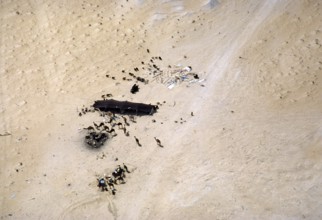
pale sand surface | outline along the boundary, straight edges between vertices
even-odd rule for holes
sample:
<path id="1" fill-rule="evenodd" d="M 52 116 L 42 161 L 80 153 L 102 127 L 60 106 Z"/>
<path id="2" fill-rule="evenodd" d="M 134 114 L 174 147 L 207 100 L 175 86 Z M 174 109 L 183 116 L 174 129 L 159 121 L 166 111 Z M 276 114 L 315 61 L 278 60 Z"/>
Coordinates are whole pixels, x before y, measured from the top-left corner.
<path id="1" fill-rule="evenodd" d="M 0 126 L 1 171 L 0 175 L 1 219 L 322 219 L 322 11 L 322 2 L 318 0 L 208 1 L 125 0 L 105 1 L 56 1 L 42 0 L 26 1 L 1 1 Z M 113 93 L 114 99 L 150 103 L 165 102 L 155 115 L 139 117 L 128 127 L 130 138 L 120 134 L 98 150 L 89 150 L 84 143 L 84 132 L 79 129 L 103 120 L 96 112 L 79 117 L 77 112 L 84 106 L 89 106 L 105 93 Z M 141 61 L 148 62 L 151 56 L 161 56 L 163 60 L 157 63 L 162 69 L 179 64 L 192 67 L 206 81 L 193 84 L 182 83 L 170 90 L 158 80 L 145 85 L 139 83 L 141 90 L 133 96 L 129 91 L 134 82 L 124 82 L 122 70 L 134 72 L 133 68 L 142 66 Z M 117 186 L 117 192 L 114 197 L 108 192 L 101 193 L 97 186 L 97 176 L 111 171 L 124 161 L 133 172 L 126 177 L 127 184 Z M 133 135 L 138 136 L 143 146 L 139 149 L 134 140 Z M 165 148 L 157 147 L 153 137 L 158 137 Z M 117 79 L 105 78 L 106 73 Z M 103 152 L 107 157 L 99 159 Z"/>

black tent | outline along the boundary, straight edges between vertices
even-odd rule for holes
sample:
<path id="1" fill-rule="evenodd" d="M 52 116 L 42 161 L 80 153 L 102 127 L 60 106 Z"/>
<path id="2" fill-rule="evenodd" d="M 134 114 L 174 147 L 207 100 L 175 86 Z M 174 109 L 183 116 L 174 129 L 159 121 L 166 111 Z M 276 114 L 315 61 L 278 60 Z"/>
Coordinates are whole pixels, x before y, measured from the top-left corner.
<path id="1" fill-rule="evenodd" d="M 94 103 L 93 107 L 100 110 L 101 111 L 109 111 L 115 113 L 125 114 L 146 115 L 151 115 L 155 113 L 158 107 L 159 106 L 153 105 L 140 103 L 136 103 L 125 101 L 119 101 L 111 99 L 109 100 L 98 100 Z"/>

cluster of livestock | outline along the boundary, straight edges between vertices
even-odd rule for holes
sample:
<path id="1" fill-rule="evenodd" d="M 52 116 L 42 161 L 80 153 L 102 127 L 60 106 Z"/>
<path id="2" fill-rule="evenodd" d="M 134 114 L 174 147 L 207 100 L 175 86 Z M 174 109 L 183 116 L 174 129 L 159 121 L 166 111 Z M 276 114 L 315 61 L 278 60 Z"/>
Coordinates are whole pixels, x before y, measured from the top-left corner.
<path id="1" fill-rule="evenodd" d="M 83 129 L 87 130 L 87 134 L 85 137 L 85 143 L 90 147 L 95 148 L 99 148 L 103 146 L 106 141 L 110 138 L 117 136 L 117 131 L 119 130 L 123 131 L 124 135 L 126 136 L 130 136 L 130 134 L 128 130 L 127 131 L 127 126 L 130 126 L 130 122 L 136 123 L 135 118 L 133 115 L 127 117 L 122 115 L 120 117 L 113 113 L 109 111 L 108 112 L 100 113 L 104 115 L 104 120 L 98 124 L 98 123 L 93 122 L 93 126 L 89 126 Z"/>
<path id="2" fill-rule="evenodd" d="M 83 107 L 79 113 L 79 117 L 89 112 L 99 112 L 100 116 L 104 119 L 98 122 L 93 122 L 93 125 L 84 128 L 87 132 L 85 139 L 85 143 L 92 148 L 101 148 L 106 142 L 109 139 L 117 136 L 119 131 L 129 138 L 130 133 L 127 127 L 132 123 L 136 123 L 135 117 L 146 115 L 153 115 L 162 104 L 158 101 L 156 105 L 141 103 L 114 100 L 112 94 L 105 94 L 101 96 L 102 100 L 98 100 L 90 107 Z M 131 70 L 122 70 L 122 77 L 123 81 L 136 81 L 129 90 L 130 93 L 135 94 L 140 91 L 139 85 L 146 85 L 153 81 L 162 83 L 170 89 L 180 82 L 187 81 L 190 83 L 199 81 L 199 77 L 198 74 L 192 73 L 192 67 L 178 68 L 168 65 L 167 69 L 161 68 L 160 62 L 164 60 L 159 56 L 152 56 L 148 62 L 141 61 L 141 64 Z M 123 163 L 123 167 L 119 166 L 112 173 L 112 175 L 103 177 L 98 179 L 98 186 L 104 191 L 111 191 L 114 196 L 116 190 L 114 186 L 119 183 L 125 183 L 125 173 L 131 173 Z M 143 147 L 138 137 L 133 135 L 137 147 Z M 161 148 L 165 147 L 157 137 L 154 137 L 157 146 Z M 105 77 L 113 80 L 117 80 L 115 76 L 109 74 Z M 179 122 L 181 123 L 187 122 L 181 118 Z M 151 122 L 156 123 L 155 118 Z M 146 53 L 150 53 L 149 48 Z M 167 102 L 163 101 L 163 105 Z M 191 116 L 193 116 L 193 112 L 191 112 Z"/>
<path id="3" fill-rule="evenodd" d="M 123 162 L 123 166 L 122 168 L 119 164 L 118 166 L 112 173 L 112 175 L 105 176 L 97 179 L 98 183 L 97 187 L 98 186 L 103 191 L 111 191 L 114 196 L 116 192 L 115 184 L 116 185 L 120 183 L 123 184 L 127 183 L 125 181 L 126 176 L 125 173 L 130 173 L 130 172 L 126 165 Z"/>

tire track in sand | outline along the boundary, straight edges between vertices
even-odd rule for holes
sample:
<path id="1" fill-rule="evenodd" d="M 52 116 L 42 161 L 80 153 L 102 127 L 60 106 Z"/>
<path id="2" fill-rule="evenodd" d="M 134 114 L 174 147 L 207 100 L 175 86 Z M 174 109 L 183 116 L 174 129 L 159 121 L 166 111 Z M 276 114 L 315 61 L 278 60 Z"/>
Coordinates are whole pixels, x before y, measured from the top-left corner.
<path id="1" fill-rule="evenodd" d="M 83 209 L 90 205 L 92 205 L 96 203 L 101 204 L 107 205 L 107 211 L 112 214 L 114 220 L 117 220 L 117 209 L 114 203 L 110 197 L 111 196 L 107 196 L 103 198 L 102 196 L 96 196 L 92 197 L 87 197 L 72 204 L 64 210 L 63 211 L 60 215 L 58 219 L 69 219 L 68 215 L 69 216 L 74 216 L 72 213 L 80 209 Z M 108 204 L 105 203 L 108 202 Z"/>

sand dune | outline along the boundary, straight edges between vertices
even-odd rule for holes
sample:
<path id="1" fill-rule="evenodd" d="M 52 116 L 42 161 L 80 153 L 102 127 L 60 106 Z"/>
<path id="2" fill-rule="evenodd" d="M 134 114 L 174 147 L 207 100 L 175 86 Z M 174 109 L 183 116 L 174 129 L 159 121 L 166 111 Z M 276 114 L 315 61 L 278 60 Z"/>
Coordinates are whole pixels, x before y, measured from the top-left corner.
<path id="1" fill-rule="evenodd" d="M 322 219 L 322 179 L 321 98 L 322 54 L 321 3 L 317 1 L 284 0 L 248 1 L 161 1 L 143 0 L 101 1 L 1 1 L 0 145 L 1 149 L 1 219 L 270 219 Z M 82 107 L 91 105 L 107 93 L 113 94 L 113 99 L 156 104 L 161 103 L 158 112 L 152 116 L 136 117 L 137 122 L 127 127 L 130 136 L 126 138 L 121 130 L 100 149 L 89 149 L 84 142 L 85 131 L 81 129 L 103 120 L 97 112 L 78 117 Z M 116 195 L 98 190 L 96 178 L 112 172 L 115 167 L 123 162 L 131 169 L 124 184 L 116 185 Z M 196 83 L 180 82 L 171 89 L 166 88 L 172 73 L 189 65 L 202 81 Z M 156 78 L 148 70 L 151 57 L 163 57 L 153 61 L 163 72 Z M 148 84 L 131 80 L 129 71 L 150 80 Z M 137 94 L 130 94 L 133 83 L 139 84 L 140 90 Z M 157 147 L 154 136 L 161 140 L 164 148 Z M 134 135 L 140 139 L 142 147 L 136 145 Z"/>

